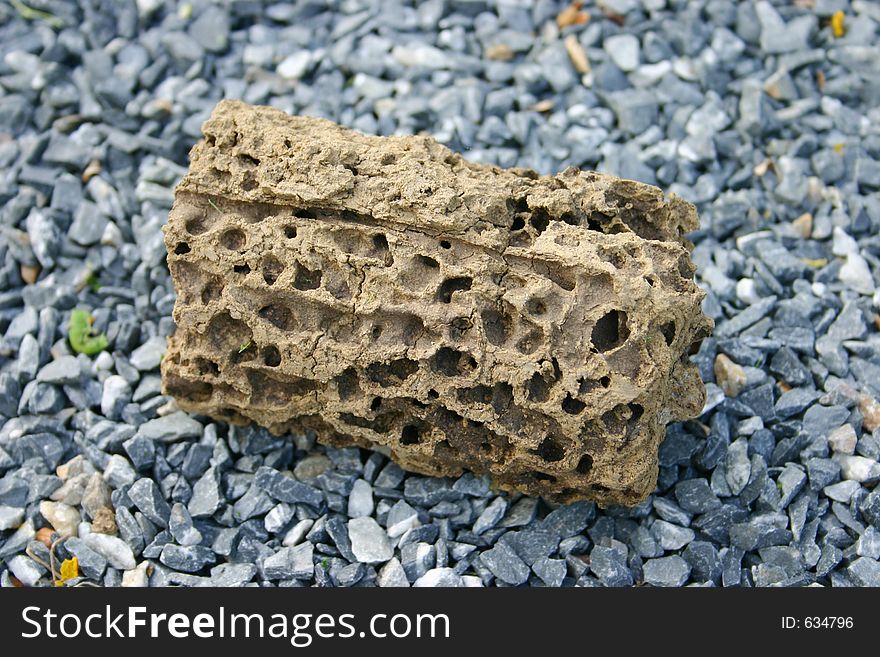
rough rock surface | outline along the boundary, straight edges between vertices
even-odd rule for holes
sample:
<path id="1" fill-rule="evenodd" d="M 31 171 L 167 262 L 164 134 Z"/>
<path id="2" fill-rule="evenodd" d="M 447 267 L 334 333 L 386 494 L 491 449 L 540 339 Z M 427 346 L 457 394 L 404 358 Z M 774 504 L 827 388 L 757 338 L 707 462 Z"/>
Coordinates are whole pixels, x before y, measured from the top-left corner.
<path id="1" fill-rule="evenodd" d="M 205 138 L 192 149 L 190 170 L 179 185 L 165 234 L 169 265 L 178 294 L 173 316 L 178 327 L 162 365 L 164 388 L 187 410 L 238 423 L 253 420 L 275 432 L 313 428 L 321 441 L 335 445 L 383 446 L 404 468 L 431 475 L 458 475 L 465 469 L 490 474 L 498 486 L 564 502 L 587 497 L 600 503 L 635 504 L 655 487 L 658 448 L 667 422 L 697 416 L 706 396 L 696 368 L 686 357 L 693 344 L 711 331 L 712 323 L 700 310 L 703 293 L 694 283 L 686 232 L 698 226 L 694 206 L 648 185 L 572 169 L 551 177 L 471 163 L 427 137 L 368 137 L 321 119 L 289 116 L 275 109 L 223 100 L 203 127 Z"/>

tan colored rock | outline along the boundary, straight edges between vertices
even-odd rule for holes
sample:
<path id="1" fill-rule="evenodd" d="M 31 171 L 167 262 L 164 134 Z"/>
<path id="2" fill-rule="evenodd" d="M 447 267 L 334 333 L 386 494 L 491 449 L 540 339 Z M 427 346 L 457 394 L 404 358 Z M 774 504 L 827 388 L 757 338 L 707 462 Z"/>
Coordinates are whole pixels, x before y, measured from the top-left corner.
<path id="1" fill-rule="evenodd" d="M 828 437 L 828 444 L 835 453 L 847 454 L 851 455 L 854 453 L 857 442 L 857 437 L 854 429 L 851 424 L 846 424 L 833 430 Z"/>
<path id="2" fill-rule="evenodd" d="M 78 530 L 78 526 L 81 520 L 81 515 L 79 511 L 73 507 L 61 502 L 41 501 L 39 507 L 40 513 L 50 524 L 59 535 L 64 538 L 77 536 Z"/>
<path id="3" fill-rule="evenodd" d="M 859 398 L 859 409 L 863 417 L 863 426 L 867 431 L 872 432 L 880 426 L 880 403 L 871 396 L 863 393 Z"/>
<path id="4" fill-rule="evenodd" d="M 256 421 L 276 433 L 313 429 L 324 444 L 381 447 L 406 469 L 432 475 L 458 475 L 464 470 L 490 474 L 498 486 L 560 501 L 589 498 L 601 503 L 636 504 L 656 486 L 657 449 L 669 421 L 698 416 L 704 403 L 705 389 L 687 353 L 713 326 L 699 308 L 704 293 L 695 286 L 686 233 L 699 225 L 693 206 L 650 186 L 572 168 L 554 177 L 470 163 L 427 137 L 370 137 L 317 118 L 290 117 L 274 109 L 223 100 L 203 127 L 205 139 L 192 149 L 190 170 L 180 184 L 165 232 L 168 260 L 178 295 L 174 313 L 177 329 L 162 364 L 164 389 L 186 410 L 237 423 Z"/>
<path id="5" fill-rule="evenodd" d="M 94 514 L 91 524 L 91 532 L 115 536 L 117 535 L 118 530 L 113 509 L 108 507 L 101 507 Z"/>
<path id="6" fill-rule="evenodd" d="M 714 365 L 714 371 L 717 383 L 728 397 L 736 397 L 747 383 L 747 377 L 744 369 L 724 354 L 717 354 Z"/>

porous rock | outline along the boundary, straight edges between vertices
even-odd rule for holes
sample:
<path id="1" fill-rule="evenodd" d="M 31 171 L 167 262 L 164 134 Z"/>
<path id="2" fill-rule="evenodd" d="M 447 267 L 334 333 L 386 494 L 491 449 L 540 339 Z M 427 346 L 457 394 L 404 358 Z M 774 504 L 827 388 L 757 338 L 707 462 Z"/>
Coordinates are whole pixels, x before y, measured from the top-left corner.
<path id="1" fill-rule="evenodd" d="M 657 451 L 666 423 L 698 415 L 706 393 L 687 351 L 713 327 L 700 308 L 703 293 L 695 284 L 686 233 L 699 225 L 693 206 L 652 186 L 571 168 L 555 176 L 471 163 L 426 136 L 372 138 L 313 117 L 291 117 L 278 110 L 223 100 L 203 127 L 204 139 L 192 149 L 190 169 L 177 188 L 165 233 L 168 261 L 178 295 L 173 314 L 177 327 L 161 365 L 164 387 L 185 410 L 236 423 L 255 421 L 275 433 L 314 429 L 323 443 L 384 448 L 406 469 L 430 475 L 455 476 L 466 470 L 489 474 L 500 487 L 563 502 L 584 498 L 631 505 L 645 498 L 656 484 Z"/>

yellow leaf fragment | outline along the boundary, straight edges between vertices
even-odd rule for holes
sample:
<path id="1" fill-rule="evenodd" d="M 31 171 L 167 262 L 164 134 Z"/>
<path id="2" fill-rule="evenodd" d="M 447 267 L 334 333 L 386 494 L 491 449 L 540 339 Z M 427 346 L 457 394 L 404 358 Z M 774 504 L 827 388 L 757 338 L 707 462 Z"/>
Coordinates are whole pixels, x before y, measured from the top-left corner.
<path id="1" fill-rule="evenodd" d="M 489 46 L 485 52 L 487 58 L 494 61 L 509 61 L 514 58 L 514 53 L 510 46 L 506 44 L 494 44 L 496 45 Z"/>
<path id="2" fill-rule="evenodd" d="M 815 268 L 820 268 L 825 266 L 828 264 L 828 260 L 824 258 L 817 259 L 803 259 L 803 262 L 810 267 Z"/>
<path id="3" fill-rule="evenodd" d="M 570 35 L 565 38 L 564 43 L 565 47 L 574 67 L 579 73 L 583 74 L 590 73 L 591 67 L 588 58 L 584 49 L 575 35 Z"/>
<path id="4" fill-rule="evenodd" d="M 831 24 L 832 32 L 835 38 L 840 38 L 844 36 L 846 32 L 846 29 L 844 24 L 845 16 L 843 10 L 839 10 L 833 14 L 831 20 Z"/>
<path id="5" fill-rule="evenodd" d="M 590 15 L 581 10 L 584 3 L 581 1 L 575 1 L 570 4 L 557 15 L 556 21 L 559 28 L 563 29 L 570 26 L 586 24 L 590 19 Z"/>
<path id="6" fill-rule="evenodd" d="M 55 582 L 56 586 L 63 586 L 66 581 L 79 577 L 78 560 L 75 556 L 62 562 L 60 569 L 60 579 Z"/>

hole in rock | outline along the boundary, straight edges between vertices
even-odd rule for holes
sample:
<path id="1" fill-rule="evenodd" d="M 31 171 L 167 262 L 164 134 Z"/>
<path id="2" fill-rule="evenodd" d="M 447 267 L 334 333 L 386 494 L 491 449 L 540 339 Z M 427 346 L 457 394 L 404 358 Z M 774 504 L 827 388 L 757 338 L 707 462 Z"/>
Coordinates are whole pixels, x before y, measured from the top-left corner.
<path id="1" fill-rule="evenodd" d="M 565 456 L 565 452 L 559 443 L 551 437 L 546 437 L 534 452 L 538 456 L 545 461 L 550 462 L 554 462 L 562 460 Z"/>
<path id="2" fill-rule="evenodd" d="M 466 291 L 470 289 L 472 284 L 472 279 L 469 277 L 458 277 L 445 280 L 440 286 L 437 293 L 437 298 L 442 302 L 447 304 L 451 302 L 452 294 L 458 291 Z"/>
<path id="3" fill-rule="evenodd" d="M 206 223 L 201 217 L 189 219 L 185 224 L 185 230 L 191 235 L 198 235 L 204 233 L 207 229 Z"/>
<path id="4" fill-rule="evenodd" d="M 245 275 L 249 274 L 251 270 L 249 264 L 242 264 L 240 265 L 235 265 L 233 268 L 234 273 L 238 274 Z"/>
<path id="5" fill-rule="evenodd" d="M 243 177 L 241 185 L 242 190 L 247 191 L 251 191 L 257 188 L 258 184 L 255 178 L 250 172 L 246 172 Z"/>
<path id="6" fill-rule="evenodd" d="M 631 440 L 633 436 L 638 430 L 639 426 L 638 425 L 639 421 L 643 414 L 644 410 L 642 406 L 636 403 L 630 403 L 628 406 L 630 412 L 630 416 L 626 424 L 626 429 L 625 440 Z"/>
<path id="7" fill-rule="evenodd" d="M 316 386 L 314 381 L 293 376 L 292 380 L 279 380 L 258 370 L 248 370 L 247 376 L 251 385 L 251 404 L 258 406 L 283 407 L 288 406 L 295 397 L 301 397 L 315 390 Z"/>
<path id="8" fill-rule="evenodd" d="M 538 471 L 533 471 L 528 474 L 533 478 L 538 481 L 550 483 L 556 482 L 556 477 L 547 473 L 542 472 Z"/>
<path id="9" fill-rule="evenodd" d="M 346 401 L 356 396 L 361 394 L 358 376 L 353 368 L 348 368 L 338 375 L 335 380 L 339 396 L 342 401 Z"/>
<path id="10" fill-rule="evenodd" d="M 585 408 L 585 403 L 580 400 L 573 398 L 569 393 L 562 402 L 562 407 L 563 411 L 569 414 L 574 415 L 580 414 Z"/>
<path id="11" fill-rule="evenodd" d="M 526 312 L 531 315 L 536 316 L 540 316 L 546 313 L 546 307 L 544 303 L 541 299 L 533 298 L 528 301 L 526 305 Z"/>
<path id="12" fill-rule="evenodd" d="M 376 412 L 380 408 L 382 403 L 382 399 L 379 397 L 374 397 L 372 401 L 371 402 L 370 407 L 371 411 Z"/>
<path id="13" fill-rule="evenodd" d="M 550 268 L 547 273 L 548 277 L 554 283 L 564 290 L 569 291 L 573 290 L 575 287 L 575 280 L 571 275 L 557 268 Z"/>
<path id="14" fill-rule="evenodd" d="M 268 346 L 263 348 L 261 353 L 263 361 L 266 366 L 273 367 L 279 366 L 281 362 L 281 358 L 279 350 L 274 346 Z"/>
<path id="15" fill-rule="evenodd" d="M 606 352 L 619 346 L 628 338 L 629 334 L 627 326 L 627 317 L 626 313 L 616 310 L 611 310 L 598 320 L 594 326 L 592 332 L 591 340 L 594 348 L 600 353 Z"/>
<path id="16" fill-rule="evenodd" d="M 195 367 L 199 375 L 203 376 L 210 375 L 219 375 L 219 368 L 218 364 L 208 359 L 200 357 L 196 357 L 194 360 Z"/>
<path id="17" fill-rule="evenodd" d="M 258 312 L 259 317 L 269 322 L 278 328 L 286 331 L 292 329 L 294 325 L 294 320 L 293 315 L 287 307 L 279 304 L 272 304 L 262 307 Z"/>
<path id="18" fill-rule="evenodd" d="M 389 250 L 389 245 L 386 236 L 380 233 L 373 235 L 372 240 L 374 250 L 382 254 Z"/>
<path id="19" fill-rule="evenodd" d="M 543 331 L 535 327 L 524 336 L 516 343 L 516 347 L 519 352 L 523 354 L 531 354 L 536 350 L 543 340 Z"/>
<path id="20" fill-rule="evenodd" d="M 589 454 L 585 454 L 580 458 L 576 468 L 576 472 L 582 475 L 585 475 L 589 473 L 592 467 L 593 463 L 593 458 Z"/>
<path id="21" fill-rule="evenodd" d="M 313 219 L 317 216 L 315 211 L 308 209 L 304 208 L 302 209 L 298 209 L 293 212 L 294 216 L 299 218 L 308 219 Z"/>
<path id="22" fill-rule="evenodd" d="M 237 251 L 242 249 L 246 243 L 246 236 L 244 232 L 238 229 L 229 229 L 221 234 L 219 239 L 221 246 L 229 250 Z"/>
<path id="23" fill-rule="evenodd" d="M 420 430 L 414 425 L 410 424 L 403 427 L 400 441 L 402 445 L 410 445 L 420 443 Z"/>
<path id="24" fill-rule="evenodd" d="M 422 255 L 417 255 L 415 259 L 418 264 L 426 268 L 431 269 L 439 269 L 439 263 L 434 259 L 430 257 Z"/>
<path id="25" fill-rule="evenodd" d="M 293 284 L 296 289 L 303 291 L 316 289 L 321 286 L 322 274 L 321 270 L 311 270 L 298 263 Z"/>
<path id="26" fill-rule="evenodd" d="M 449 249 L 451 248 L 451 244 L 449 241 L 445 240 L 441 240 L 439 243 L 440 247 L 444 249 Z"/>
<path id="27" fill-rule="evenodd" d="M 262 272 L 265 282 L 270 286 L 274 284 L 284 270 L 284 265 L 278 259 L 273 256 L 267 256 L 262 263 Z"/>
<path id="28" fill-rule="evenodd" d="M 510 230 L 513 232 L 521 230 L 525 227 L 525 223 L 524 219 L 520 216 L 516 216 L 513 220 Z"/>
<path id="29" fill-rule="evenodd" d="M 250 328 L 242 321 L 233 318 L 225 311 L 211 318 L 206 329 L 206 335 L 211 345 L 217 350 L 225 350 L 234 347 L 238 349 L 240 345 L 249 343 L 252 337 Z"/>
<path id="30" fill-rule="evenodd" d="M 481 312 L 481 318 L 485 335 L 488 341 L 494 345 L 501 345 L 505 343 L 510 335 L 512 323 L 510 317 L 499 311 L 494 309 L 486 309 Z"/>
<path id="31" fill-rule="evenodd" d="M 439 397 L 439 393 L 434 389 L 429 389 L 427 394 L 430 399 L 438 399 Z"/>
<path id="32" fill-rule="evenodd" d="M 196 381 L 174 376 L 170 376 L 166 378 L 166 387 L 169 393 L 178 398 L 190 400 L 196 402 L 203 402 L 207 401 L 211 398 L 213 391 L 212 385 L 203 381 Z"/>
<path id="33" fill-rule="evenodd" d="M 372 363 L 367 368 L 367 375 L 370 380 L 378 384 L 382 387 L 387 387 L 400 384 L 419 369 L 418 362 L 407 358 L 400 358 L 387 363 Z"/>
<path id="34" fill-rule="evenodd" d="M 676 326 L 674 322 L 670 321 L 670 322 L 663 324 L 660 328 L 661 332 L 664 337 L 667 346 L 671 346 L 675 339 L 676 335 Z"/>
<path id="35" fill-rule="evenodd" d="M 297 234 L 297 227 L 290 225 L 284 227 L 284 234 L 286 238 L 291 239 L 296 238 Z"/>
<path id="36" fill-rule="evenodd" d="M 527 391 L 529 400 L 537 402 L 543 402 L 547 400 L 549 396 L 550 387 L 544 377 L 540 372 L 535 372 L 527 385 Z"/>
<path id="37" fill-rule="evenodd" d="M 211 281 L 204 286 L 201 296 L 202 302 L 206 305 L 220 298 L 224 286 L 218 281 Z"/>
<path id="38" fill-rule="evenodd" d="M 549 225 L 549 216 L 546 210 L 539 208 L 533 210 L 530 219 L 530 223 L 540 235 Z"/>
<path id="39" fill-rule="evenodd" d="M 254 167 L 258 166 L 260 164 L 260 160 L 251 156 L 251 155 L 244 153 L 240 153 L 237 157 L 241 163 L 247 166 Z"/>
<path id="40" fill-rule="evenodd" d="M 181 242 L 177 244 L 173 252 L 177 255 L 181 255 L 189 253 L 191 250 L 189 245 L 185 242 Z"/>
<path id="41" fill-rule="evenodd" d="M 464 375 L 476 368 L 476 360 L 472 357 L 464 353 L 448 347 L 442 347 L 431 357 L 431 367 L 433 371 L 446 376 L 453 376 Z"/>
<path id="42" fill-rule="evenodd" d="M 452 320 L 449 331 L 450 337 L 455 340 L 459 340 L 463 338 L 465 334 L 472 326 L 471 320 L 467 317 L 457 317 Z"/>

